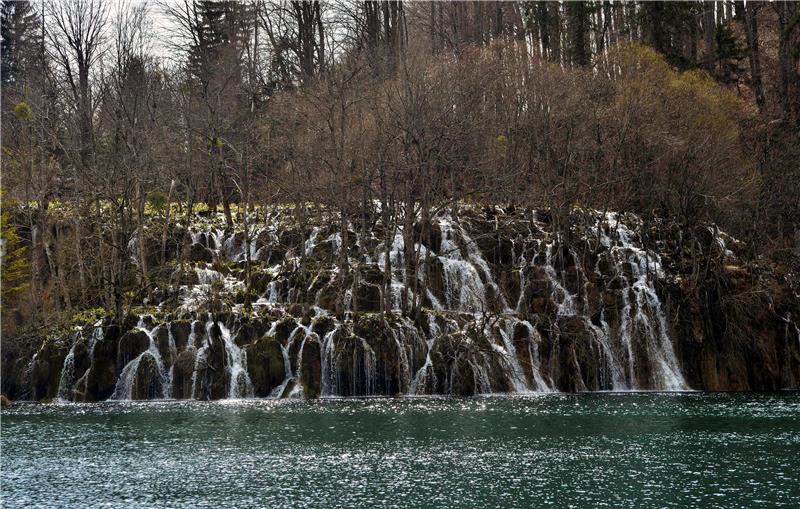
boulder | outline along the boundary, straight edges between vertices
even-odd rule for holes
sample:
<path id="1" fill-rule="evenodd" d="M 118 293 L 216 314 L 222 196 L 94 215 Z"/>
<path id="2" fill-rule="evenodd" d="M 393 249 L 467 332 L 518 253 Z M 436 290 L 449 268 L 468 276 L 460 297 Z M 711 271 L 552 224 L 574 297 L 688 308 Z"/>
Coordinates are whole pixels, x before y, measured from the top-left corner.
<path id="1" fill-rule="evenodd" d="M 61 369 L 63 365 L 63 358 L 67 353 L 67 348 L 62 348 L 56 351 L 46 345 L 37 355 L 33 363 L 31 378 L 31 397 L 33 400 L 50 399 L 57 395 Z"/>
<path id="2" fill-rule="evenodd" d="M 189 257 L 190 261 L 195 262 L 206 262 L 211 263 L 214 257 L 213 252 L 209 249 L 197 243 L 193 243 L 190 248 Z"/>
<path id="3" fill-rule="evenodd" d="M 163 385 L 161 375 L 156 360 L 151 354 L 147 353 L 141 357 L 134 379 L 131 395 L 131 399 L 136 400 L 144 400 L 159 399 L 163 398 Z"/>
<path id="4" fill-rule="evenodd" d="M 378 285 L 367 283 L 360 283 L 354 292 L 353 301 L 353 308 L 361 312 L 376 312 L 380 310 L 381 304 L 381 290 Z"/>
<path id="5" fill-rule="evenodd" d="M 247 355 L 247 368 L 253 387 L 255 397 L 268 397 L 276 387 L 280 386 L 286 376 L 286 370 L 280 343 L 274 337 L 264 336 L 245 348 Z"/>
<path id="6" fill-rule="evenodd" d="M 181 351 L 187 347 L 189 337 L 192 331 L 192 322 L 188 320 L 175 320 L 169 323 L 169 328 L 174 340 L 177 351 Z"/>
<path id="7" fill-rule="evenodd" d="M 121 369 L 143 352 L 149 348 L 150 343 L 150 339 L 147 333 L 143 329 L 135 328 L 126 333 L 119 339 L 118 344 L 116 361 Z"/>
<path id="8" fill-rule="evenodd" d="M 92 365 L 87 375 L 85 401 L 101 401 L 110 397 L 114 391 L 119 373 L 124 366 L 118 366 L 117 362 L 118 352 L 118 341 L 120 337 L 119 327 L 111 325 L 106 331 L 103 337 L 97 341 L 94 347 L 94 355 Z"/>
<path id="9" fill-rule="evenodd" d="M 177 356 L 173 369 L 173 380 L 172 384 L 173 392 L 171 397 L 178 399 L 188 399 L 192 397 L 192 375 L 194 371 L 196 354 L 193 348 L 181 351 Z"/>
<path id="10" fill-rule="evenodd" d="M 321 349 L 320 342 L 314 338 L 310 338 L 305 341 L 303 348 L 300 371 L 300 381 L 302 385 L 305 398 L 310 399 L 316 398 L 320 395 L 321 387 Z"/>

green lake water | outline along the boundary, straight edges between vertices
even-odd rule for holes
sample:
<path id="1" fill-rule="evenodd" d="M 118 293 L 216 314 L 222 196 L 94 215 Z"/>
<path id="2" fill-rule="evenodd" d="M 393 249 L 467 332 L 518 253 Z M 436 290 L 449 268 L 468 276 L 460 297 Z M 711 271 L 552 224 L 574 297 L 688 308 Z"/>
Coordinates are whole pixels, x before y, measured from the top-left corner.
<path id="1" fill-rule="evenodd" d="M 300 401 L 258 401 L 111 403 L 84 405 L 50 405 L 18 404 L 2 413 L 0 437 L 2 507 L 426 507 L 800 507 L 800 393 L 761 394 L 688 394 L 603 394 L 449 399 L 445 398 Z"/>

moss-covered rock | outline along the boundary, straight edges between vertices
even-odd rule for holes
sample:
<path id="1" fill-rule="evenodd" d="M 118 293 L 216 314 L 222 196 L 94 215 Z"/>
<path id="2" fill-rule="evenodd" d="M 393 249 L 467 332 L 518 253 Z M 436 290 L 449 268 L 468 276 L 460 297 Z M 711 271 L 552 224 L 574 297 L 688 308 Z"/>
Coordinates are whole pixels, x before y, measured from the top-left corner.
<path id="1" fill-rule="evenodd" d="M 131 399 L 138 400 L 142 400 L 159 399 L 163 397 L 163 383 L 157 362 L 151 354 L 147 353 L 141 357 L 138 365 L 131 392 Z"/>
<path id="2" fill-rule="evenodd" d="M 65 338 L 47 340 L 36 355 L 32 366 L 31 383 L 31 388 L 32 392 L 31 396 L 32 400 L 51 399 L 57 396 L 61 373 L 65 358 L 70 348 L 69 341 Z M 71 335 L 68 337 L 75 337 Z"/>
<path id="3" fill-rule="evenodd" d="M 150 347 L 150 339 L 147 333 L 143 329 L 135 328 L 122 335 L 118 341 L 117 356 L 116 363 L 122 368 Z"/>
<path id="4" fill-rule="evenodd" d="M 268 397 L 276 387 L 280 386 L 287 375 L 280 342 L 273 337 L 263 336 L 245 348 L 247 356 L 247 369 L 253 385 L 255 397 Z"/>
<path id="5" fill-rule="evenodd" d="M 361 312 L 376 312 L 380 310 L 381 306 L 381 290 L 379 286 L 375 284 L 365 283 L 361 283 L 356 289 L 353 296 L 353 308 Z"/>
<path id="6" fill-rule="evenodd" d="M 184 319 L 185 320 L 174 320 L 169 323 L 169 328 L 173 338 L 177 351 L 181 351 L 187 347 L 189 337 L 192 331 L 192 322 Z"/>
<path id="7" fill-rule="evenodd" d="M 195 357 L 196 353 L 194 349 L 190 348 L 182 351 L 177 355 L 173 369 L 173 381 L 172 386 L 173 392 L 171 397 L 178 399 L 188 399 L 192 397 L 192 377 L 195 365 Z"/>
<path id="8" fill-rule="evenodd" d="M 95 343 L 94 350 L 94 355 L 91 367 L 87 375 L 85 401 L 101 401 L 109 398 L 113 393 L 119 373 L 124 366 L 117 366 L 117 349 L 120 336 L 120 329 L 116 326 L 111 326 L 106 329 L 104 336 Z"/>
<path id="9" fill-rule="evenodd" d="M 305 341 L 303 346 L 300 370 L 300 379 L 303 389 L 304 398 L 311 399 L 319 397 L 321 389 L 321 349 L 320 342 L 315 338 L 310 338 Z"/>
<path id="10" fill-rule="evenodd" d="M 193 243 L 190 248 L 189 255 L 190 261 L 195 262 L 206 262 L 211 263 L 214 258 L 213 252 L 209 249 L 198 243 Z"/>

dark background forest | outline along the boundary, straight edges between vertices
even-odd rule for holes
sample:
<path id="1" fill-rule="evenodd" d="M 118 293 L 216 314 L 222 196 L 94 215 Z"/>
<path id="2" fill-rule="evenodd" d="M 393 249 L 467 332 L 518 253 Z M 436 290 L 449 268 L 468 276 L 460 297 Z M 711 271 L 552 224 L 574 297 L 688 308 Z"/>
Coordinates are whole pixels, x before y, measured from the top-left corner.
<path id="1" fill-rule="evenodd" d="M 690 236 L 698 224 L 715 224 L 746 244 L 749 260 L 796 268 L 800 241 L 800 4 L 785 2 L 706 1 L 702 2 L 339 2 L 167 0 L 160 2 L 114 2 L 108 0 L 2 1 L 2 46 L 3 328 L 6 333 L 55 321 L 90 306 L 114 309 L 144 299 L 169 273 L 129 261 L 129 240 L 155 223 L 163 261 L 169 227 L 194 211 L 221 210 L 228 225 L 268 220 L 266 206 L 291 205 L 299 221 L 322 211 L 336 211 L 344 227 L 378 210 L 383 224 L 411 225 L 456 202 L 549 208 L 554 227 L 569 237 L 569 212 L 575 207 L 637 212 L 644 221 L 668 220 Z"/>

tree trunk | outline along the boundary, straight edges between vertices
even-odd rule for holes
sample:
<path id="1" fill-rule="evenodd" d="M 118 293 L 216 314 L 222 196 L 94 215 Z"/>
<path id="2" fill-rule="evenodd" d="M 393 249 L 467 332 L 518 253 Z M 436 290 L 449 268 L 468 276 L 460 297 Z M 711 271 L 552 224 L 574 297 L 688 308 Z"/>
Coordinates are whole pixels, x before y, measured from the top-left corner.
<path id="1" fill-rule="evenodd" d="M 141 182 L 137 182 L 136 198 L 137 206 L 137 212 L 136 216 L 137 220 L 137 236 L 138 252 L 141 275 L 141 280 L 144 290 L 148 292 L 150 287 L 146 255 L 146 247 L 143 224 L 145 219 L 144 214 L 145 200 L 141 186 Z M 122 244 L 119 249 L 125 249 L 126 244 Z"/>
<path id="2" fill-rule="evenodd" d="M 339 228 L 341 239 L 338 256 L 339 278 L 340 276 L 337 303 L 337 314 L 342 314 L 346 311 L 345 306 L 345 297 L 346 291 L 345 286 L 347 265 L 348 239 L 348 221 L 344 206 L 340 210 L 340 223 Z"/>
<path id="3" fill-rule="evenodd" d="M 394 229 L 390 223 L 390 206 L 386 178 L 386 169 L 381 165 L 380 170 L 381 206 L 381 219 L 383 224 L 384 234 L 384 256 L 382 300 L 381 304 L 382 312 L 385 314 L 391 311 L 391 257 L 390 259 L 392 241 L 394 234 Z"/>
<path id="4" fill-rule="evenodd" d="M 745 24 L 747 40 L 749 48 L 749 59 L 751 75 L 751 86 L 755 95 L 756 103 L 759 109 L 759 113 L 763 114 L 765 107 L 765 100 L 762 81 L 759 48 L 757 17 L 759 5 L 755 3 L 751 2 L 745 7 Z"/>
<path id="5" fill-rule="evenodd" d="M 410 192 L 406 196 L 403 226 L 404 255 L 405 266 L 403 273 L 403 286 L 401 307 L 404 315 L 408 313 L 407 304 L 408 298 L 408 291 L 410 287 L 410 279 L 414 274 L 413 262 L 415 254 L 413 235 L 415 202 Z"/>
<path id="6" fill-rule="evenodd" d="M 162 231 L 161 248 L 161 260 L 162 264 L 166 262 L 166 250 L 169 226 L 170 226 L 171 214 L 171 202 L 175 185 L 175 179 L 171 179 L 166 206 L 166 214 L 164 226 Z"/>
<path id="7" fill-rule="evenodd" d="M 704 5 L 705 6 L 703 14 L 703 26 L 705 46 L 704 62 L 707 71 L 713 73 L 715 69 L 715 49 L 714 44 L 716 27 L 714 13 L 714 1 L 706 1 Z"/>
<path id="8" fill-rule="evenodd" d="M 57 282 L 59 286 L 66 311 L 72 309 L 72 304 L 69 290 L 64 273 L 64 262 L 63 250 L 57 250 L 54 256 L 51 247 L 51 242 L 45 240 L 45 246 L 48 258 L 50 262 L 51 269 L 56 277 Z M 52 239 L 51 234 L 49 240 L 54 240 L 55 244 L 58 245 L 60 238 L 60 228 L 56 227 L 56 238 Z"/>
<path id="9" fill-rule="evenodd" d="M 85 306 L 88 301 L 87 290 L 87 283 L 86 274 L 82 249 L 82 230 L 79 218 L 74 218 L 74 225 L 75 230 L 74 234 L 75 238 L 76 260 L 79 272 L 79 280 L 81 295 L 81 304 Z"/>
<path id="10" fill-rule="evenodd" d="M 779 69 L 779 85 L 781 105 L 782 120 L 789 122 L 792 118 L 792 106 L 798 102 L 797 97 L 792 97 L 792 82 L 797 82 L 799 78 L 796 73 L 792 55 L 791 56 L 792 49 L 790 43 L 790 34 L 787 27 L 790 21 L 790 7 L 795 8 L 796 6 L 787 2 L 780 1 L 773 4 L 777 12 L 778 16 L 779 48 L 778 47 Z M 796 26 L 794 30 L 799 30 Z"/>

